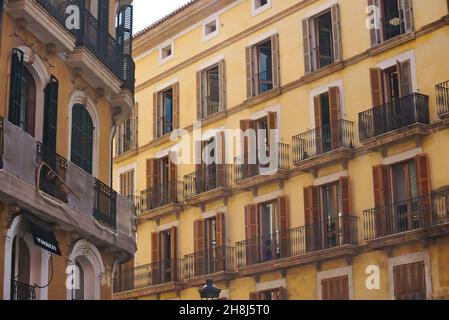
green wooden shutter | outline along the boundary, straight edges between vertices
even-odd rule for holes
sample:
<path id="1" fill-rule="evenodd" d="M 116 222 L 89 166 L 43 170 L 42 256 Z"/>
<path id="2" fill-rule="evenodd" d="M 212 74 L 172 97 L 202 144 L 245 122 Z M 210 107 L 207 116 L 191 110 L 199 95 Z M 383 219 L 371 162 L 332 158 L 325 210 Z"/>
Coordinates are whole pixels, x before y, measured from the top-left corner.
<path id="1" fill-rule="evenodd" d="M 109 0 L 99 0 L 98 7 L 98 19 L 100 27 L 104 29 L 104 30 L 108 30 L 109 26 Z"/>
<path id="2" fill-rule="evenodd" d="M 93 146 L 93 122 L 88 112 L 84 106 L 79 104 L 75 104 L 72 111 L 71 156 L 71 161 L 90 174 L 92 174 Z"/>
<path id="3" fill-rule="evenodd" d="M 57 129 L 57 120 L 58 98 L 58 92 L 59 84 L 57 79 L 52 75 L 50 81 L 45 89 L 45 96 L 44 119 L 44 133 L 43 141 L 46 146 L 51 150 L 56 151 Z"/>
<path id="4" fill-rule="evenodd" d="M 16 125 L 20 125 L 21 111 L 21 98 L 23 78 L 23 71 L 24 53 L 20 50 L 15 48 L 12 52 L 11 66 L 10 85 L 9 115 L 9 120 L 12 124 Z"/>
<path id="5" fill-rule="evenodd" d="M 116 37 L 117 41 L 123 48 L 123 53 L 126 55 L 132 55 L 132 44 L 133 22 L 133 5 L 125 5 L 120 8 L 117 16 Z"/>

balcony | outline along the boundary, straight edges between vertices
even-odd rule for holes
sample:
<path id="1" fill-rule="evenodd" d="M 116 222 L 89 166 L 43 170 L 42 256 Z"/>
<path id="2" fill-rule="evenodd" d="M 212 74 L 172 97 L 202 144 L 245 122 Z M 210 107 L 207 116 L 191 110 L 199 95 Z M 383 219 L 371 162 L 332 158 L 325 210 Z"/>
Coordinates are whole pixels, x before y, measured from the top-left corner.
<path id="1" fill-rule="evenodd" d="M 140 223 L 148 220 L 156 220 L 164 216 L 171 214 L 177 214 L 182 211 L 183 197 L 183 183 L 179 181 L 172 182 L 170 181 L 153 188 L 151 188 L 141 192 L 141 203 L 140 207 L 141 209 L 138 216 Z"/>
<path id="2" fill-rule="evenodd" d="M 11 280 L 11 300 L 22 301 L 31 301 L 36 299 L 36 287 L 13 280 Z"/>
<path id="3" fill-rule="evenodd" d="M 184 279 L 189 280 L 196 279 L 199 284 L 204 282 L 206 278 L 215 277 L 216 281 L 228 279 L 234 271 L 235 262 L 234 261 L 235 253 L 233 247 L 220 247 L 194 253 L 184 256 Z"/>
<path id="4" fill-rule="evenodd" d="M 397 37 L 403 34 L 405 34 L 405 29 L 403 16 L 403 12 L 401 11 L 396 13 L 398 14 L 393 14 L 389 17 L 384 17 L 386 18 L 381 19 L 382 28 L 383 32 L 383 40 L 386 41 L 393 38 Z"/>
<path id="5" fill-rule="evenodd" d="M 413 231 L 417 231 L 430 230 L 427 234 L 429 237 L 432 233 L 432 227 L 448 225 L 449 221 L 449 188 L 439 191 L 437 191 L 423 197 L 419 197 L 394 203 L 384 207 L 370 209 L 364 211 L 364 233 L 365 239 L 369 241 L 383 238 L 395 235 L 404 235 Z M 448 230 L 443 228 L 443 232 L 447 233 Z"/>
<path id="6" fill-rule="evenodd" d="M 243 156 L 235 158 L 234 173 L 234 181 L 237 188 L 243 190 L 254 190 L 263 185 L 276 182 L 282 184 L 284 180 L 288 177 L 288 173 L 290 166 L 290 145 L 279 143 L 276 151 L 270 156 L 276 160 L 274 161 L 270 161 L 267 165 L 244 163 L 249 161 L 245 161 Z"/>
<path id="7" fill-rule="evenodd" d="M 244 268 L 250 266 L 291 258 L 305 256 L 310 253 L 323 251 L 348 245 L 358 245 L 358 217 L 349 216 L 334 218 L 327 221 L 279 232 L 265 236 L 238 242 L 236 245 L 236 264 L 237 268 Z M 319 255 L 323 260 L 324 252 Z M 260 266 L 261 271 L 267 266 Z"/>
<path id="8" fill-rule="evenodd" d="M 359 132 L 361 143 L 367 148 L 371 150 L 383 147 L 409 139 L 417 139 L 429 134 L 429 126 L 430 122 L 429 115 L 429 97 L 418 93 L 413 94 L 400 98 L 395 99 L 388 103 L 373 108 L 359 114 Z"/>
<path id="9" fill-rule="evenodd" d="M 349 160 L 352 156 L 353 150 L 355 146 L 354 127 L 354 123 L 346 120 L 339 120 L 338 125 L 337 134 L 333 135 L 330 126 L 325 126 L 311 130 L 293 137 L 292 141 L 293 149 L 293 162 L 299 170 L 303 171 L 314 170 L 324 166 Z"/>
<path id="10" fill-rule="evenodd" d="M 446 81 L 446 82 L 436 85 L 437 109 L 438 108 L 437 112 L 439 117 L 442 119 L 447 119 L 449 115 L 449 81 Z"/>
<path id="11" fill-rule="evenodd" d="M 78 232 L 82 236 L 102 244 L 106 243 L 116 250 L 127 253 L 130 258 L 134 254 L 136 242 L 135 235 L 135 207 L 131 202 L 114 191 L 74 164 L 60 156 L 50 149 L 37 141 L 18 127 L 13 125 L 8 121 L 0 118 L 0 200 L 25 206 L 29 212 L 41 217 L 45 220 L 51 222 L 62 228 L 69 226 Z M 110 232 L 98 232 L 100 228 L 107 228 Z"/>
<path id="12" fill-rule="evenodd" d="M 113 291 L 117 299 L 124 299 L 172 291 L 182 289 L 184 285 L 183 282 L 183 264 L 181 259 L 167 259 L 165 260 L 156 262 L 145 265 L 124 270 L 115 274 L 113 281 Z"/>
<path id="13" fill-rule="evenodd" d="M 232 179 L 232 166 L 223 164 L 214 164 L 208 166 L 204 169 L 195 172 L 184 177 L 184 198 L 187 204 L 193 206 L 203 205 L 216 200 L 227 198 L 231 195 Z"/>

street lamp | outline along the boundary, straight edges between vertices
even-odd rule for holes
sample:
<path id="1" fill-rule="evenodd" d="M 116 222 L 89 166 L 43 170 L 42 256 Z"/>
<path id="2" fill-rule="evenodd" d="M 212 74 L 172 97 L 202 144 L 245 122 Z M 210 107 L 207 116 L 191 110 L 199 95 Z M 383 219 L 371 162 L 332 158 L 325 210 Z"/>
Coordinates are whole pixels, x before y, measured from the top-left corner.
<path id="1" fill-rule="evenodd" d="M 210 279 L 206 280 L 206 285 L 198 290 L 202 300 L 218 300 L 219 297 L 221 292 L 221 289 L 217 288 L 213 283 L 213 279 Z"/>

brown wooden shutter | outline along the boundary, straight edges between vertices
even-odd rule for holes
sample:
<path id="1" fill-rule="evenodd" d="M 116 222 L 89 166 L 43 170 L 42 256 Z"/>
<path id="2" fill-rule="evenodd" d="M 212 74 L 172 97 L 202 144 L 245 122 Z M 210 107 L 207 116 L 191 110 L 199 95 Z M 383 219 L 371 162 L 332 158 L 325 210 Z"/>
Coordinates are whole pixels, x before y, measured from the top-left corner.
<path id="1" fill-rule="evenodd" d="M 278 289 L 279 293 L 279 300 L 288 300 L 288 293 L 286 288 L 282 287 Z"/>
<path id="2" fill-rule="evenodd" d="M 261 299 L 261 293 L 257 292 L 251 292 L 249 295 L 249 300 L 254 301 L 262 300 Z"/>
<path id="3" fill-rule="evenodd" d="M 229 186 L 225 183 L 228 181 L 226 166 L 225 151 L 226 147 L 225 142 L 225 132 L 221 131 L 222 132 L 217 133 L 216 140 L 216 151 L 215 149 L 216 155 L 216 179 L 217 187 L 227 187 Z"/>
<path id="4" fill-rule="evenodd" d="M 430 160 L 428 154 L 418 154 L 415 159 L 416 165 L 417 176 L 418 184 L 418 193 L 422 203 L 421 204 L 423 212 L 423 222 L 424 226 L 431 226 L 433 218 L 432 215 L 431 185 L 430 170 Z"/>
<path id="5" fill-rule="evenodd" d="M 313 70 L 312 55 L 311 49 L 312 50 L 311 36 L 310 23 L 310 19 L 308 18 L 303 20 L 302 19 L 303 39 L 304 56 L 305 74 L 309 73 Z"/>
<path id="6" fill-rule="evenodd" d="M 253 51 L 251 46 L 250 46 L 246 48 L 246 62 L 247 90 L 247 97 L 248 99 L 254 96 L 254 76 L 252 51 Z"/>
<path id="7" fill-rule="evenodd" d="M 221 212 L 220 212 L 216 214 L 217 234 L 217 248 L 226 247 L 226 243 L 225 220 L 225 213 Z"/>
<path id="8" fill-rule="evenodd" d="M 178 228 L 174 226 L 170 228 L 170 236 L 171 234 L 170 243 L 171 265 L 172 281 L 176 282 L 179 281 L 179 272 L 180 268 L 178 260 Z"/>
<path id="9" fill-rule="evenodd" d="M 381 43 L 382 42 L 381 29 L 377 29 L 374 27 L 370 29 L 370 33 L 371 45 L 372 47 L 377 45 Z M 379 0 L 368 0 L 368 6 L 374 6 L 377 8 L 381 8 Z M 374 16 L 374 19 L 378 19 L 380 21 L 377 21 L 378 26 L 381 26 L 382 20 L 381 21 L 382 17 L 378 16 L 379 17 Z M 375 14 L 372 11 L 371 14 Z"/>
<path id="10" fill-rule="evenodd" d="M 412 94 L 413 92 L 413 88 L 411 74 L 411 65 L 410 60 L 408 60 L 401 62 L 397 61 L 397 68 L 399 76 L 399 80 L 400 84 L 399 86 L 400 94 L 401 97 L 405 97 Z"/>
<path id="11" fill-rule="evenodd" d="M 278 125 L 277 116 L 277 112 L 268 112 L 267 116 L 268 122 L 268 126 L 269 130 L 273 130 L 277 129 Z"/>
<path id="12" fill-rule="evenodd" d="M 273 67 L 273 88 L 279 88 L 280 86 L 280 57 L 279 38 L 279 34 L 275 34 L 271 36 L 272 55 Z"/>
<path id="13" fill-rule="evenodd" d="M 322 153 L 323 145 L 323 129 L 321 115 L 321 103 L 320 96 L 318 95 L 314 97 L 314 105 L 315 127 L 315 131 L 316 155 L 318 155 Z"/>
<path id="14" fill-rule="evenodd" d="M 203 117 L 203 99 L 202 80 L 202 71 L 198 71 L 196 74 L 197 94 L 197 120 L 201 120 Z"/>
<path id="15" fill-rule="evenodd" d="M 349 280 L 348 276 L 339 277 L 328 279 L 322 280 L 321 287 L 322 285 L 322 300 L 349 300 Z"/>
<path id="16" fill-rule="evenodd" d="M 254 164 L 249 163 L 249 153 L 251 140 L 250 142 L 249 139 L 250 135 L 244 137 L 243 142 L 243 164 L 242 168 L 243 168 L 241 173 L 243 177 L 247 177 L 250 169 L 251 171 L 254 166 L 252 165 Z M 248 129 L 256 130 L 256 121 L 252 120 L 241 120 L 240 123 L 240 127 L 244 134 Z"/>
<path id="17" fill-rule="evenodd" d="M 180 109 L 179 102 L 179 83 L 175 83 L 174 85 L 173 83 L 173 128 L 175 129 L 179 129 L 179 124 L 180 126 L 179 119 L 179 107 Z"/>
<path id="18" fill-rule="evenodd" d="M 375 216 L 373 217 L 375 221 L 376 232 L 376 236 L 382 236 L 387 234 L 391 227 L 390 209 L 387 206 L 391 204 L 391 188 L 389 171 L 389 167 L 384 165 L 381 165 L 373 167 L 373 185 L 374 189 L 375 211 Z"/>
<path id="19" fill-rule="evenodd" d="M 319 232 L 317 235 L 317 226 L 320 221 L 320 209 L 319 192 L 319 188 L 314 186 L 304 187 L 304 203 L 305 225 L 305 236 L 306 248 L 303 248 L 308 252 L 314 251 L 319 243 L 316 243 L 317 239 L 319 239 Z"/>
<path id="20" fill-rule="evenodd" d="M 393 268 L 394 284 L 395 300 L 426 300 L 427 296 L 426 284 L 425 271 L 425 264 L 423 260 L 419 262 L 403 265 L 396 266 Z"/>
<path id="21" fill-rule="evenodd" d="M 382 105 L 384 102 L 384 96 L 382 78 L 382 70 L 378 68 L 371 68 L 370 71 L 371 92 L 372 98 L 372 103 L 374 107 Z"/>
<path id="22" fill-rule="evenodd" d="M 204 252 L 206 243 L 205 242 L 205 224 L 203 219 L 199 219 L 194 222 L 194 265 L 195 275 L 203 275 L 204 271 L 203 269 L 204 263 Z"/>
<path id="23" fill-rule="evenodd" d="M 290 237 L 289 210 L 289 201 L 288 196 L 282 196 L 277 199 L 277 204 L 279 212 L 279 232 L 281 257 L 290 257 Z"/>
<path id="24" fill-rule="evenodd" d="M 343 234 L 344 238 L 343 240 L 343 244 L 351 244 L 355 240 L 356 234 L 352 232 L 352 220 L 351 216 L 352 212 L 351 205 L 351 198 L 350 177 L 340 177 L 340 190 L 341 204 L 343 219 Z"/>
<path id="25" fill-rule="evenodd" d="M 219 111 L 226 110 L 227 97 L 226 84 L 226 66 L 225 61 L 224 59 L 219 61 L 218 65 L 219 73 L 219 102 L 220 104 L 219 109 L 220 107 Z"/>
<path id="26" fill-rule="evenodd" d="M 339 87 L 330 87 L 329 90 L 330 115 L 330 125 L 331 143 L 334 150 L 341 146 L 340 127 L 340 122 L 341 114 Z"/>
<path id="27" fill-rule="evenodd" d="M 159 109 L 158 99 L 159 95 L 158 93 L 154 93 L 153 96 L 153 139 L 155 139 L 159 137 L 159 127 L 158 129 L 159 123 L 158 119 L 159 113 L 158 111 Z"/>
<path id="28" fill-rule="evenodd" d="M 146 162 L 146 187 L 147 189 L 151 189 L 153 186 L 153 161 L 155 161 L 151 159 L 147 159 Z"/>
<path id="29" fill-rule="evenodd" d="M 178 189 L 177 191 L 178 186 L 177 175 L 177 165 L 172 161 L 172 157 L 176 157 L 176 153 L 174 152 L 170 152 L 168 157 L 169 175 L 169 188 L 170 202 L 172 203 L 176 203 L 178 199 L 177 200 L 177 195 Z"/>
<path id="30" fill-rule="evenodd" d="M 251 265 L 257 263 L 259 259 L 258 258 L 258 245 L 259 227 L 258 218 L 257 205 L 247 205 L 245 208 L 245 217 L 246 251 L 246 255 L 247 265 Z"/>
<path id="31" fill-rule="evenodd" d="M 399 2 L 400 9 L 402 12 L 403 17 L 404 21 L 404 28 L 406 33 L 411 32 L 414 30 L 414 20 L 413 13 L 412 0 L 402 0 L 397 2 Z"/>
<path id="32" fill-rule="evenodd" d="M 152 283 L 150 284 L 157 284 L 160 282 L 160 278 L 161 274 L 159 269 L 160 259 L 161 261 L 160 253 L 159 232 L 153 232 L 151 235 L 151 267 L 152 276 L 151 277 Z"/>
<path id="33" fill-rule="evenodd" d="M 337 62 L 342 60 L 342 47 L 341 34 L 340 17 L 340 13 L 339 6 L 340 5 L 336 4 L 331 7 L 332 26 L 333 44 L 333 48 L 334 62 Z"/>

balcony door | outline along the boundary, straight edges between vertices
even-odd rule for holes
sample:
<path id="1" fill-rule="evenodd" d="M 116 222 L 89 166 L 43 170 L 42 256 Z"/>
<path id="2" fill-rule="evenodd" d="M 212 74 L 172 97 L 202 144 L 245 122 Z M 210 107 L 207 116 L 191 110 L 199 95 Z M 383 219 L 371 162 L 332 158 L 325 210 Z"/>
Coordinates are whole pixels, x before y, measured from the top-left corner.
<path id="1" fill-rule="evenodd" d="M 260 228 L 259 232 L 260 236 L 259 245 L 260 251 L 259 255 L 261 256 L 262 261 L 269 261 L 273 260 L 278 259 L 280 255 L 279 240 L 279 212 L 276 200 L 271 202 L 265 203 L 259 205 L 259 214 Z"/>
<path id="2" fill-rule="evenodd" d="M 175 227 L 170 228 L 170 229 L 152 233 L 152 241 L 151 245 L 152 249 L 151 256 L 152 260 L 151 267 L 151 285 L 155 285 L 165 283 L 178 281 L 178 269 L 179 265 L 177 259 L 177 228 Z"/>
<path id="3" fill-rule="evenodd" d="M 217 248 L 217 219 L 218 218 L 215 217 L 205 220 L 205 243 L 206 247 L 205 262 L 205 270 L 206 274 L 210 274 L 215 273 L 219 269 L 217 264 L 219 256 Z"/>
<path id="4" fill-rule="evenodd" d="M 12 266 L 11 270 L 12 274 L 11 283 L 11 300 L 31 300 L 34 298 L 29 294 L 35 289 L 31 289 L 32 285 L 30 282 L 31 264 L 31 258 L 30 249 L 24 239 L 20 236 L 16 236 L 13 241 L 12 252 Z"/>
<path id="5" fill-rule="evenodd" d="M 341 124 L 340 95 L 338 87 L 330 87 L 328 91 L 314 97 L 315 132 L 316 145 L 316 155 L 318 155 L 329 152 L 336 149 L 341 146 L 342 139 L 340 126 Z"/>
<path id="6" fill-rule="evenodd" d="M 341 222 L 342 213 L 341 190 L 341 186 L 340 182 L 336 182 L 321 187 L 321 203 L 320 207 L 322 208 L 321 213 L 322 229 L 319 233 L 322 238 L 321 240 L 324 248 L 330 248 L 338 246 L 342 239 L 343 235 L 343 225 Z"/>
<path id="7" fill-rule="evenodd" d="M 317 69 L 324 67 L 333 63 L 334 62 L 333 37 L 333 29 L 332 21 L 331 10 L 328 10 L 313 19 L 315 30 L 315 35 L 317 58 Z"/>

